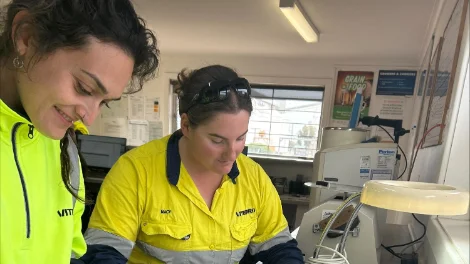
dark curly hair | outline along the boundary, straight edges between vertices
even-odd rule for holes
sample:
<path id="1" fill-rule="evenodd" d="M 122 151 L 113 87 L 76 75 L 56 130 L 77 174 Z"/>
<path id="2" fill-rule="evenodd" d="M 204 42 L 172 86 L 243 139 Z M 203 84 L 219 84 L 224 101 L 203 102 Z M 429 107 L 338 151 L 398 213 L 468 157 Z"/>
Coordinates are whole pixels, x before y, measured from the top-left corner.
<path id="1" fill-rule="evenodd" d="M 19 29 L 26 24 L 32 35 L 32 39 L 35 51 L 33 58 L 27 66 L 31 67 L 36 62 L 59 49 L 81 49 L 89 42 L 91 37 L 105 43 L 116 45 L 134 59 L 134 65 L 131 83 L 126 93 L 134 93 L 141 90 L 145 82 L 154 77 L 159 64 L 159 52 L 155 35 L 147 28 L 143 19 L 137 15 L 130 0 L 12 0 L 8 5 L 2 8 L 0 27 L 1 32 L 0 39 L 0 60 L 3 66 L 8 65 L 17 54 L 14 36 L 19 35 Z M 67 147 L 70 143 L 66 134 L 61 141 L 62 180 L 71 194 L 83 201 L 72 189 L 70 182 L 70 158 L 67 153 Z M 13 30 L 13 21 L 16 15 L 23 10 L 27 13 Z"/>

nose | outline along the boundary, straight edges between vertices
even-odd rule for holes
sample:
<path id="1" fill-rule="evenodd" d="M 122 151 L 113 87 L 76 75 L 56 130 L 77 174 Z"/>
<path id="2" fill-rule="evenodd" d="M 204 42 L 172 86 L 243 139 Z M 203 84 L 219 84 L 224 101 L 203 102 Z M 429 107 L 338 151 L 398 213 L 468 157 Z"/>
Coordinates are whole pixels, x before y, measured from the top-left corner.
<path id="1" fill-rule="evenodd" d="M 226 160 L 231 161 L 235 160 L 237 156 L 236 145 L 233 141 L 232 143 L 228 143 L 227 146 L 225 153 L 225 155 L 224 155 Z"/>
<path id="2" fill-rule="evenodd" d="M 93 123 L 97 116 L 99 112 L 99 104 L 98 107 L 92 107 L 90 108 L 86 106 L 81 105 L 76 107 L 76 113 L 81 120 L 86 126 L 90 126 Z M 93 110 L 88 110 L 91 109 Z"/>

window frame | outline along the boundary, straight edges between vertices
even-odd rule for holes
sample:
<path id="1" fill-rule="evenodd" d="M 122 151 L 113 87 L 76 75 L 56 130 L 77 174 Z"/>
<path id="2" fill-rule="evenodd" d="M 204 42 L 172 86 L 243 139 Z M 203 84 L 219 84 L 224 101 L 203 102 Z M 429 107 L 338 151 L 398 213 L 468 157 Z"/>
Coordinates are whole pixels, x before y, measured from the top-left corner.
<path id="1" fill-rule="evenodd" d="M 320 128 L 327 127 L 332 123 L 331 118 L 333 105 L 332 105 L 334 93 L 333 88 L 333 78 L 314 78 L 292 77 L 257 76 L 253 75 L 248 75 L 240 74 L 252 84 L 275 85 L 286 87 L 324 87 L 322 108 L 320 122 Z M 172 119 L 167 127 L 170 134 L 175 131 L 176 127 L 172 127 L 172 124 L 176 124 L 176 115 L 179 115 L 176 111 L 176 104 L 170 103 L 170 116 Z M 259 156 L 250 155 L 251 157 L 263 159 L 286 161 L 292 160 L 300 162 L 307 162 L 311 164 L 312 160 L 298 159 L 289 159 L 265 156 Z M 173 89 L 170 83 L 171 79 L 176 79 L 176 74 L 167 77 L 167 82 L 170 88 L 170 99 L 174 97 Z M 322 130 L 321 128 L 317 137 L 321 139 Z"/>
<path id="2" fill-rule="evenodd" d="M 252 88 L 252 93 L 251 97 L 256 99 L 279 100 L 294 100 L 312 102 L 321 102 L 322 106 L 320 112 L 320 119 L 318 125 L 318 129 L 316 137 L 316 145 L 318 150 L 320 139 L 321 130 L 324 111 L 326 87 L 319 85 L 289 85 L 271 84 L 257 83 L 250 83 Z M 276 90 L 308 91 L 309 92 L 322 92 L 322 99 L 306 99 L 291 97 L 291 98 L 279 96 L 274 95 Z M 250 150 L 248 148 L 248 156 L 258 158 L 265 159 L 286 160 L 290 160 L 305 161 L 309 162 L 313 161 L 313 157 L 292 156 L 276 155 L 262 154 L 250 153 Z M 270 96 L 257 96 L 253 95 L 253 91 L 260 90 L 273 90 Z M 268 123 L 272 123 L 272 111 L 271 114 L 271 119 Z M 288 136 L 295 136 L 293 135 L 285 135 Z"/>

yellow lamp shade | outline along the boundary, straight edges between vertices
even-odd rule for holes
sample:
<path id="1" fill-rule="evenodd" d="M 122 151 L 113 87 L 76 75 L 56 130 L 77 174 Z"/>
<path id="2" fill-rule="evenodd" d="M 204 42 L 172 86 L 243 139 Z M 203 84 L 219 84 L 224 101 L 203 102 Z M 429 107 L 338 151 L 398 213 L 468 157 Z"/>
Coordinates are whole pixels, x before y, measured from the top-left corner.
<path id="1" fill-rule="evenodd" d="M 361 203 L 375 207 L 404 212 L 431 215 L 463 215 L 467 213 L 469 206 L 469 192 L 465 191 L 460 191 L 451 186 L 439 184 L 418 182 L 398 181 L 388 181 L 372 180 L 365 183 L 360 199 Z"/>

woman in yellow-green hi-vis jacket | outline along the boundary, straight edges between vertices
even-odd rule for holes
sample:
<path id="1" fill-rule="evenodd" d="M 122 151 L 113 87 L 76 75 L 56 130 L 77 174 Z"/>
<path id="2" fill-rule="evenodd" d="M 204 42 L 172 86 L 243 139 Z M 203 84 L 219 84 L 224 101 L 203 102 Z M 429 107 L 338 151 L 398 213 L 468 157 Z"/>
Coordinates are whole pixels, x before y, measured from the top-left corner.
<path id="1" fill-rule="evenodd" d="M 86 125 L 91 124 L 98 114 L 101 106 L 120 98 L 126 88 L 131 92 L 140 90 L 144 81 L 152 77 L 158 65 L 158 52 L 154 36 L 136 14 L 130 0 L 14 0 L 0 9 L 0 123 L 0 264 L 50 264 L 81 263 L 77 258 L 85 254 L 87 248 L 82 233 L 81 215 L 84 209 L 84 186 L 78 151 L 67 131 L 78 119 Z"/>

